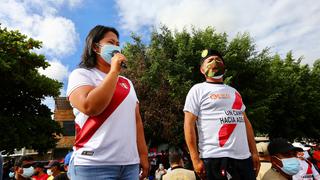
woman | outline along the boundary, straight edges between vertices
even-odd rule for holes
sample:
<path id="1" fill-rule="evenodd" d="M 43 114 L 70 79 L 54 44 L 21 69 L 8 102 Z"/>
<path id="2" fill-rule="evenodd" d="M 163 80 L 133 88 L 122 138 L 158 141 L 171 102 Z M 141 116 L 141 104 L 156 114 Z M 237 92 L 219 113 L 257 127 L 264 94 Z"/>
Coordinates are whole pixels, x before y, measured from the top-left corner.
<path id="1" fill-rule="evenodd" d="M 131 81 L 124 77 L 119 75 L 121 71 L 121 66 L 126 60 L 125 56 L 120 53 L 119 42 L 119 33 L 115 28 L 98 25 L 91 30 L 87 36 L 85 46 L 79 68 L 75 69 L 70 75 L 68 84 L 67 95 L 74 109 L 75 118 L 76 134 L 73 157 L 70 164 L 69 173 L 72 179 L 76 180 L 103 179 L 138 179 L 140 171 L 139 164 L 141 165 L 142 171 L 139 178 L 144 178 L 148 173 L 148 153 L 144 135 L 143 126 L 140 114 L 138 100 L 133 86 Z"/>

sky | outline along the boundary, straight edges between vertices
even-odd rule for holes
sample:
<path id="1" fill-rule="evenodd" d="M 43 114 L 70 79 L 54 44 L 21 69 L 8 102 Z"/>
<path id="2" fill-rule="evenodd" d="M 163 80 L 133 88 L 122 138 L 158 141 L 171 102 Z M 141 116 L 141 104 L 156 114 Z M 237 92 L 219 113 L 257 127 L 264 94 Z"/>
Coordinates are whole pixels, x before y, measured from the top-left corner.
<path id="1" fill-rule="evenodd" d="M 148 43 L 152 29 L 157 29 L 162 23 L 171 29 L 180 31 L 184 28 L 189 29 L 193 26 L 200 29 L 212 26 L 219 32 L 226 32 L 231 40 L 239 33 L 248 32 L 253 39 L 258 51 L 269 46 L 273 53 L 277 53 L 284 57 L 287 52 L 292 50 L 295 58 L 303 56 L 302 63 L 312 65 L 315 60 L 320 58 L 320 0 L 270 0 L 266 1 L 258 0 L 154 0 L 37 0 L 0 0 L 0 20 L 1 26 L 20 31 L 28 36 L 43 42 L 43 47 L 36 52 L 45 55 L 51 66 L 44 70 L 40 69 L 40 73 L 64 83 L 64 87 L 60 90 L 61 96 L 65 96 L 68 76 L 78 65 L 84 45 L 84 41 L 89 31 L 97 24 L 115 27 L 120 32 L 120 45 L 132 41 L 129 35 L 133 32 L 143 37 L 144 42 Z M 52 98 L 46 98 L 43 103 L 47 104 L 53 110 L 54 102 Z"/>

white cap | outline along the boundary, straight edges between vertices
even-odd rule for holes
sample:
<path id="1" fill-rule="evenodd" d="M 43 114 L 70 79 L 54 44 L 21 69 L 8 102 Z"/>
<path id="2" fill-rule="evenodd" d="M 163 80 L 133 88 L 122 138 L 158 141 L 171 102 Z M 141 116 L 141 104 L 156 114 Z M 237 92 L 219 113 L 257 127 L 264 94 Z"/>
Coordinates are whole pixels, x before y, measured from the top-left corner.
<path id="1" fill-rule="evenodd" d="M 305 151 L 309 150 L 310 148 L 311 147 L 306 147 L 302 145 L 302 144 L 298 142 L 295 142 L 291 144 L 295 147 L 301 148 Z"/>

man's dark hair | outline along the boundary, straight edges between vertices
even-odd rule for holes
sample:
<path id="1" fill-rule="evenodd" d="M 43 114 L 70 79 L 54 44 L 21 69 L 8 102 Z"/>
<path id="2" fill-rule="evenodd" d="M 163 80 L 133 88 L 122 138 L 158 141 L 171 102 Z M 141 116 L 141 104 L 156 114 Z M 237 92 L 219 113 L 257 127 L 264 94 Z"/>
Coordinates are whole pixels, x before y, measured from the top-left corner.
<path id="1" fill-rule="evenodd" d="M 117 30 L 115 28 L 101 25 L 97 25 L 92 29 L 90 31 L 86 38 L 85 45 L 82 55 L 80 65 L 79 63 L 79 67 L 90 69 L 96 66 L 97 61 L 96 58 L 96 54 L 93 49 L 94 46 L 102 39 L 103 39 L 105 34 L 109 32 L 112 32 L 116 34 L 119 39 L 119 34 Z"/>
<path id="2" fill-rule="evenodd" d="M 270 155 L 274 155 L 280 153 L 285 153 L 291 151 L 303 151 L 302 148 L 295 147 L 285 139 L 283 138 L 276 138 L 271 140 L 267 148 Z"/>
<path id="3" fill-rule="evenodd" d="M 15 166 L 20 167 L 22 167 L 24 165 L 24 161 L 33 161 L 34 159 L 30 156 L 22 156 L 15 162 Z"/>
<path id="4" fill-rule="evenodd" d="M 175 152 L 173 152 L 169 154 L 169 163 L 171 164 L 176 163 L 174 164 L 179 164 L 182 159 L 182 157 L 179 153 Z"/>
<path id="5" fill-rule="evenodd" d="M 223 62 L 224 63 L 223 55 L 218 51 L 214 49 L 206 49 L 202 51 L 201 57 L 202 57 L 200 61 L 200 64 L 201 66 L 205 59 L 206 59 L 211 56 L 218 56 Z"/>

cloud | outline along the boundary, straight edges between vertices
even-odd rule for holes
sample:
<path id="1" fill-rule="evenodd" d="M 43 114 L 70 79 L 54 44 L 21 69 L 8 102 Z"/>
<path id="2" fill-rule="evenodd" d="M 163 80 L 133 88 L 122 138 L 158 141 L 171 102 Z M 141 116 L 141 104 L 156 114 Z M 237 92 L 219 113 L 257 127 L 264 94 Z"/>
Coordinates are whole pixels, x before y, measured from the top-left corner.
<path id="1" fill-rule="evenodd" d="M 42 104 L 44 104 L 52 111 L 50 112 L 54 112 L 55 106 L 55 102 L 53 97 L 45 97 L 45 98 L 42 102 Z M 60 90 L 60 97 L 65 97 L 66 95 L 66 94 L 65 90 L 61 89 Z"/>
<path id="2" fill-rule="evenodd" d="M 48 77 L 52 79 L 59 80 L 57 81 L 63 82 L 67 78 L 69 74 L 68 67 L 64 66 L 59 60 L 55 59 L 48 61 L 50 65 L 50 66 L 45 69 L 42 68 L 38 69 L 38 71 L 39 73 Z"/>
<path id="3" fill-rule="evenodd" d="M 53 79 L 57 80 L 61 82 L 66 82 L 67 78 L 68 77 L 70 73 L 67 66 L 64 66 L 59 60 L 55 59 L 48 61 L 50 65 L 50 66 L 45 69 L 40 68 L 38 71 L 41 74 Z M 45 99 L 41 102 L 46 105 L 47 105 L 52 112 L 54 111 L 55 106 L 55 102 L 53 97 L 45 97 Z M 63 87 L 60 90 L 60 96 L 62 97 L 66 96 L 66 92 Z"/>
<path id="4" fill-rule="evenodd" d="M 293 50 L 295 57 L 304 56 L 305 58 L 304 63 L 312 64 L 316 58 L 320 58 L 320 45 L 318 42 L 320 38 L 320 2 L 316 0 L 305 1 L 302 3 L 298 0 L 265 1 L 247 0 L 233 0 L 229 1 L 209 0 L 153 0 L 151 4 L 148 0 L 118 0 L 117 4 L 120 20 L 120 24 L 123 29 L 133 31 L 140 31 L 147 27 L 154 26 L 156 27 L 163 23 L 171 29 L 181 30 L 184 28 L 190 29 L 192 25 L 197 28 L 204 28 L 208 26 L 214 26 L 218 32 L 227 32 L 232 39 L 238 32 L 249 32 L 254 39 L 259 50 L 266 47 L 271 47 L 273 52 L 277 52 L 284 56 L 287 51 Z"/>
<path id="5" fill-rule="evenodd" d="M 52 57 L 62 57 L 74 53 L 76 49 L 76 44 L 79 40 L 79 36 L 75 29 L 74 23 L 70 20 L 64 17 L 57 15 L 58 9 L 67 3 L 70 7 L 75 7 L 82 0 L 71 0 L 65 1 L 61 0 L 55 1 L 30 0 L 26 1 L 9 0 L 1 0 L 0 13 L 0 21 L 2 25 L 11 29 L 17 29 L 24 34 L 35 39 L 43 42 L 43 49 L 36 51 Z"/>

